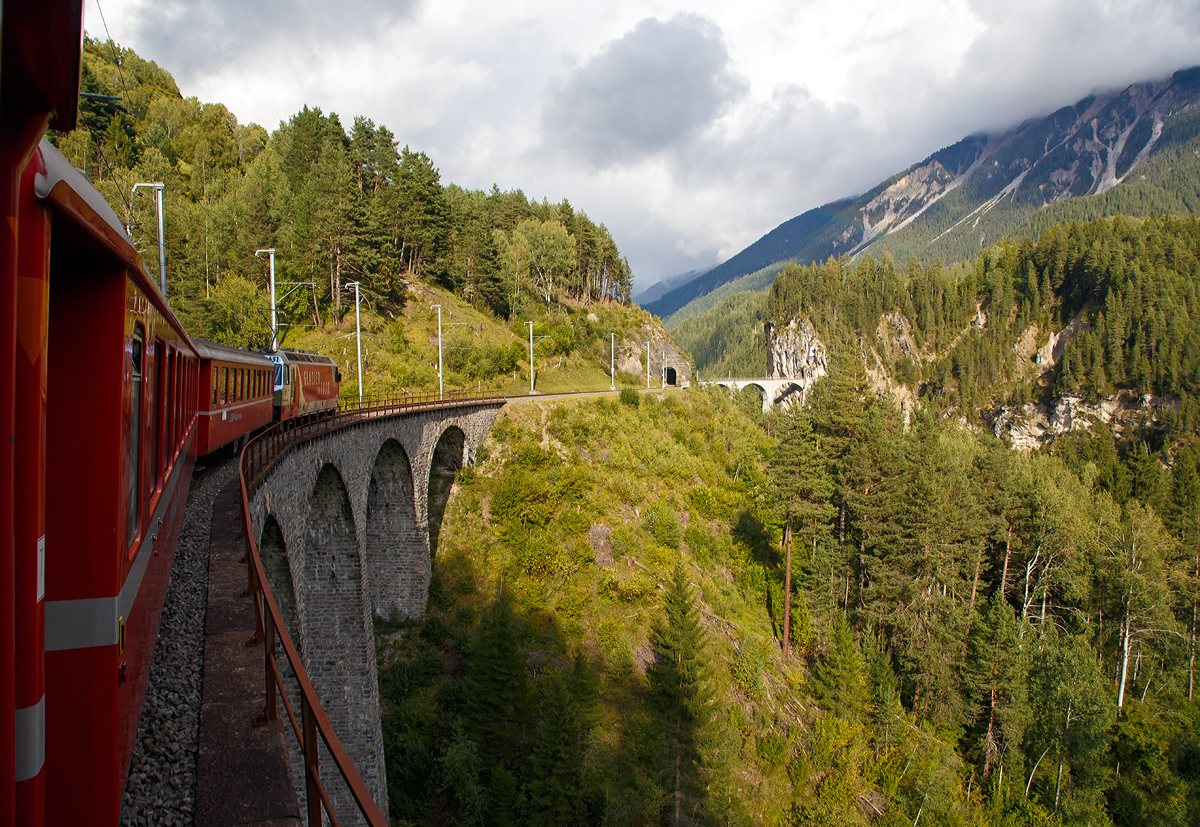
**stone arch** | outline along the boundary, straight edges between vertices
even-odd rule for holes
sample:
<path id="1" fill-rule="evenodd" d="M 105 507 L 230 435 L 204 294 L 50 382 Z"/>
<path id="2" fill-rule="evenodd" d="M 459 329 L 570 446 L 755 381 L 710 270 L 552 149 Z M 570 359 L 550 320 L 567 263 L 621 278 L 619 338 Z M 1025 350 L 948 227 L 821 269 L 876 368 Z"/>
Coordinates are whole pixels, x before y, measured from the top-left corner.
<path id="1" fill-rule="evenodd" d="M 279 609 L 285 626 L 297 650 L 303 655 L 302 638 L 299 632 L 295 589 L 286 541 L 279 523 L 274 514 L 268 514 L 264 522 L 259 542 L 260 557 L 268 585 Z"/>
<path id="2" fill-rule="evenodd" d="M 677 372 L 674 367 L 667 367 L 666 369 L 665 384 L 669 386 L 674 386 L 678 384 Z"/>
<path id="3" fill-rule="evenodd" d="M 369 786 L 379 775 L 371 771 L 383 763 L 368 724 L 377 718 L 377 695 L 370 690 L 374 677 L 373 663 L 368 654 L 371 643 L 363 600 L 363 579 L 352 507 L 339 469 L 328 463 L 319 469 L 309 503 L 306 525 L 304 636 L 307 645 L 304 654 L 305 666 L 334 729 L 340 736 L 348 755 Z M 327 786 L 334 807 L 342 823 L 358 823 L 357 808 L 341 784 Z"/>
<path id="4" fill-rule="evenodd" d="M 769 410 L 770 402 L 770 394 L 765 386 L 757 382 L 748 382 L 741 385 L 735 392 L 737 396 L 744 399 L 747 391 L 753 389 L 755 395 L 761 404 L 763 411 Z"/>
<path id="5" fill-rule="evenodd" d="M 790 405 L 802 401 L 805 391 L 804 385 L 799 382 L 787 382 L 782 384 L 778 390 L 774 402 L 783 405 Z"/>
<path id="6" fill-rule="evenodd" d="M 367 494 L 365 552 L 372 610 L 377 616 L 388 617 L 394 610 L 404 617 L 418 616 L 424 609 L 430 574 L 429 555 L 423 554 L 423 545 L 417 522 L 412 468 L 405 449 L 393 438 L 388 438 L 379 451 L 372 468 Z"/>
<path id="7" fill-rule="evenodd" d="M 457 472 L 463 465 L 466 458 L 466 439 L 463 431 L 454 424 L 444 430 L 435 446 L 431 460 L 427 496 L 429 550 L 431 559 L 436 553 L 438 538 L 443 517 Z"/>

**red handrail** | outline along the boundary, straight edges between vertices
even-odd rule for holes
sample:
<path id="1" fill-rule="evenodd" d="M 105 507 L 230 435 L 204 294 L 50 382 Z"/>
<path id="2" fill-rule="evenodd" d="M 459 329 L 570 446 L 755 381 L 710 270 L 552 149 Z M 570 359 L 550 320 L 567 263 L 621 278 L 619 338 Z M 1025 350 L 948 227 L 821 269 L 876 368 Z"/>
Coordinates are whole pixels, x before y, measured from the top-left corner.
<path id="1" fill-rule="evenodd" d="M 265 641 L 265 707 L 259 722 L 264 723 L 278 719 L 278 699 L 281 698 L 304 758 L 307 824 L 322 824 L 322 809 L 335 827 L 340 827 L 318 770 L 318 735 L 323 741 L 362 814 L 373 827 L 387 827 L 388 821 L 370 795 L 334 731 L 285 626 L 277 604 L 267 582 L 253 530 L 249 499 L 278 461 L 293 448 L 310 439 L 368 420 L 435 408 L 454 408 L 495 402 L 505 398 L 498 393 L 476 394 L 453 391 L 437 399 L 431 394 L 399 400 L 373 401 L 360 407 L 340 407 L 327 417 L 303 416 L 275 424 L 248 442 L 239 457 L 239 475 L 249 586 L 256 610 L 256 642 Z M 276 633 L 299 686 L 301 714 L 298 721 L 274 661 Z"/>

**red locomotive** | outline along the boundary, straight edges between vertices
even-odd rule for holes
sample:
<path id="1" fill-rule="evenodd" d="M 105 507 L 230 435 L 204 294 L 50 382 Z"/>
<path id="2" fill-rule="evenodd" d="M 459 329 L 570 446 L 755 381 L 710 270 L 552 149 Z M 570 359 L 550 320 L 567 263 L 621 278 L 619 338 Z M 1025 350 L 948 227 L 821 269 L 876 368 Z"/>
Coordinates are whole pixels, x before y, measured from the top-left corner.
<path id="1" fill-rule="evenodd" d="M 274 389 L 275 420 L 280 421 L 294 417 L 325 413 L 337 409 L 341 375 L 335 361 L 327 356 L 290 350 L 281 350 L 267 356 L 275 364 Z"/>

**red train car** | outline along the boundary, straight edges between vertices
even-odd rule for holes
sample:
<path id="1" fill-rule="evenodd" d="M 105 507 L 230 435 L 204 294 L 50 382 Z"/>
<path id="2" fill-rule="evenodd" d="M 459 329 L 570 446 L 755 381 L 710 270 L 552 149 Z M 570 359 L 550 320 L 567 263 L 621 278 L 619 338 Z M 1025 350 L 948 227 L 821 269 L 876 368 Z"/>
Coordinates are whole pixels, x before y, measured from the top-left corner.
<path id="1" fill-rule="evenodd" d="M 199 357 L 113 213 L 86 178 L 40 137 L 48 124 L 63 131 L 74 126 L 82 31 L 82 4 L 76 0 L 43 0 L 0 5 L 3 63 L 0 72 L 0 194 L 7 219 L 0 231 L 0 424 L 9 436 L 0 441 L 0 711 L 0 779 L 0 825 L 116 824 L 195 453 Z"/>
<path id="2" fill-rule="evenodd" d="M 322 355 L 289 350 L 281 350 L 267 356 L 275 364 L 274 385 L 274 404 L 276 422 L 294 417 L 336 410 L 341 380 L 340 371 L 332 358 Z"/>
<path id="3" fill-rule="evenodd" d="M 200 396 L 198 406 L 197 456 L 205 456 L 230 443 L 235 444 L 254 431 L 273 422 L 273 375 L 276 367 L 271 360 L 258 353 L 226 346 L 200 339 L 193 339 L 200 358 Z"/>
<path id="4" fill-rule="evenodd" d="M 180 324 L 142 266 L 116 217 L 82 175 L 45 142 L 38 153 L 46 168 L 36 184 L 50 222 L 49 357 L 46 432 L 45 685 L 45 811 L 47 824 L 116 823 L 194 460 L 199 358 Z M 78 369 L 79 353 L 86 352 L 87 370 Z"/>

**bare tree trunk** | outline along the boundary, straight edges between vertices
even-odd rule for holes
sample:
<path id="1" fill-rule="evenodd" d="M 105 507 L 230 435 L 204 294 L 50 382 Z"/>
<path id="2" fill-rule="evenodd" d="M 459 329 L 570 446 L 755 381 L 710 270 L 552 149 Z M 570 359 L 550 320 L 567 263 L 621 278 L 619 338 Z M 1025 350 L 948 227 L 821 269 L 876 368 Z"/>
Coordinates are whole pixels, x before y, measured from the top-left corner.
<path id="1" fill-rule="evenodd" d="M 789 657 L 790 630 L 790 605 L 791 601 L 790 590 L 792 559 L 792 538 L 791 515 L 788 516 L 785 532 L 786 554 L 785 577 L 785 592 L 784 637 L 784 645 L 783 650 L 785 658 Z"/>
<path id="2" fill-rule="evenodd" d="M 1198 603 L 1194 598 L 1193 603 L 1193 613 L 1190 644 L 1189 665 L 1188 673 L 1189 677 L 1188 686 L 1188 698 L 1190 702 L 1193 698 L 1194 678 L 1194 671 L 1196 648 L 1198 617 Z M 1198 542 L 1196 556 L 1195 576 L 1200 582 L 1200 544 Z"/>
<path id="3" fill-rule="evenodd" d="M 335 312 L 334 317 L 335 325 L 340 326 L 342 315 L 341 306 L 341 289 L 340 268 L 336 254 L 331 260 L 331 286 L 333 294 Z"/>
<path id="4" fill-rule="evenodd" d="M 855 635 L 856 643 L 861 644 L 861 639 L 862 619 L 865 607 L 865 567 L 864 563 L 866 534 L 864 533 L 862 541 L 860 543 L 860 553 L 858 570 L 858 602 L 856 614 Z"/>
<path id="5" fill-rule="evenodd" d="M 839 509 L 839 554 L 844 560 L 845 528 L 846 530 L 846 508 L 843 502 Z"/>
<path id="6" fill-rule="evenodd" d="M 1006 547 L 1000 587 L 1002 596 L 1006 596 L 1007 578 L 1011 556 L 1013 524 L 1010 519 L 1007 523 L 1007 528 Z"/>
<path id="7" fill-rule="evenodd" d="M 973 614 L 977 596 L 977 592 L 981 568 L 982 551 L 980 550 L 977 554 L 975 570 L 967 618 L 967 626 L 964 637 L 964 647 L 963 651 L 966 652 L 969 637 L 973 623 Z"/>
<path id="8" fill-rule="evenodd" d="M 994 727 L 994 717 L 996 701 L 996 691 L 994 687 L 990 690 L 990 696 L 988 726 L 985 737 L 985 762 L 983 774 L 986 779 L 990 771 L 990 766 L 993 749 L 994 737 L 993 733 Z"/>
<path id="9" fill-rule="evenodd" d="M 1131 637 L 1131 626 L 1128 607 L 1129 599 L 1127 595 L 1125 617 L 1122 624 L 1122 634 L 1121 671 L 1118 692 L 1117 706 L 1119 715 L 1123 707 L 1126 680 L 1127 676 Z"/>

